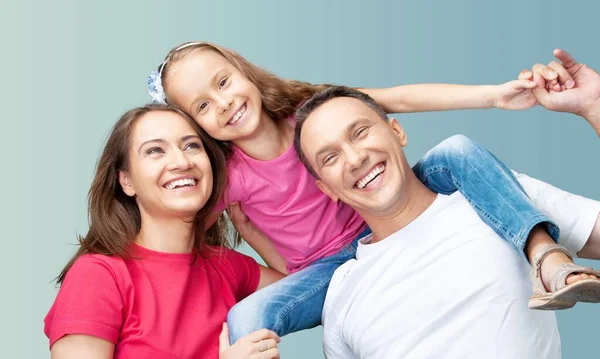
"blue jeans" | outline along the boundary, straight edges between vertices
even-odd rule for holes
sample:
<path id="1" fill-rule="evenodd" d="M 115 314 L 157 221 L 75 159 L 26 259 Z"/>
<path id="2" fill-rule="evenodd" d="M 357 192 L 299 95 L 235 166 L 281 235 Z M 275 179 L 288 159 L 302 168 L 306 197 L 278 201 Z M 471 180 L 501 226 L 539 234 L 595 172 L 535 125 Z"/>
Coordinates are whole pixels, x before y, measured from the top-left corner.
<path id="1" fill-rule="evenodd" d="M 510 170 L 492 154 L 477 143 L 462 135 L 456 135 L 444 141 L 429 151 L 413 168 L 416 175 L 431 191 L 448 195 L 459 189 L 485 223 L 522 253 L 529 234 L 533 227 L 541 223 L 545 224 L 550 235 L 556 240 L 558 236 L 558 228 L 550 219 L 535 208 Z M 320 325 L 322 309 L 330 279 L 337 268 L 346 261 L 355 257 L 358 240 L 371 232 L 368 228 L 338 253 L 321 259 L 302 270 L 292 274 L 246 298 L 231 309 L 227 319 L 232 343 L 238 339 L 258 329 L 265 328 L 272 330 L 281 336 Z"/>

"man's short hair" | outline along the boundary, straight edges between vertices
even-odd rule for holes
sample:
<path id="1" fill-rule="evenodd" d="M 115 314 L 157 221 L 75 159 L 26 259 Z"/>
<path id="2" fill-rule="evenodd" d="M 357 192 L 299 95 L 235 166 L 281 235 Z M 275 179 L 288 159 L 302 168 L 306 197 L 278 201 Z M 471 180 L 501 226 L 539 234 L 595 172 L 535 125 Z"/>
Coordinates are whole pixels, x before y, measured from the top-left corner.
<path id="1" fill-rule="evenodd" d="M 304 123 L 310 114 L 326 102 L 335 98 L 345 97 L 357 99 L 362 102 L 377 113 L 384 121 L 387 121 L 386 111 L 368 95 L 360 91 L 344 86 L 333 86 L 315 94 L 305 102 L 296 110 L 295 117 L 296 123 L 295 127 L 294 144 L 297 153 L 300 159 L 311 175 L 318 179 L 319 178 L 308 161 L 301 148 L 301 134 Z"/>

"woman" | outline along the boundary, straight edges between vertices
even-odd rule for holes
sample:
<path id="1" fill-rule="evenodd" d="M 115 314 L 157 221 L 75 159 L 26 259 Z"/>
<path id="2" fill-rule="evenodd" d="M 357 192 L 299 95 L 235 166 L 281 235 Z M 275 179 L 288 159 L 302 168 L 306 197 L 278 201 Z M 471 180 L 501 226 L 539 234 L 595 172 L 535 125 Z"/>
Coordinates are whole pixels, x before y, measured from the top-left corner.
<path id="1" fill-rule="evenodd" d="M 218 358 L 277 358 L 279 338 L 275 333 L 265 330 L 255 332 L 230 345 L 225 321 L 227 313 L 233 305 L 255 291 L 280 278 L 281 274 L 258 265 L 253 259 L 229 249 L 223 222 L 219 219 L 205 234 L 203 230 L 208 215 L 212 211 L 226 184 L 224 155 L 197 124 L 183 112 L 170 106 L 149 105 L 126 112 L 113 128 L 100 158 L 89 195 L 90 229 L 86 236 L 80 239 L 80 248 L 58 277 L 61 287 L 56 299 L 45 319 L 45 333 L 49 337 L 52 358 Z"/>

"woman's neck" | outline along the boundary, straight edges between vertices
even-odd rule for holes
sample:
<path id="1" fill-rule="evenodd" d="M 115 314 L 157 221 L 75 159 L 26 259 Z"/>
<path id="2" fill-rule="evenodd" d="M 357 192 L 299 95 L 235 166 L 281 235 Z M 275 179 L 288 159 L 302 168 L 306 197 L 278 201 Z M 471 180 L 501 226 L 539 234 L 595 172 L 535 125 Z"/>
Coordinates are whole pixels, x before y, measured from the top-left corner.
<path id="1" fill-rule="evenodd" d="M 265 161 L 272 160 L 280 156 L 287 151 L 292 144 L 294 131 L 294 127 L 292 121 L 282 120 L 275 120 L 262 111 L 258 127 L 252 135 L 246 138 L 233 142 L 239 149 L 252 158 Z"/>
<path id="2" fill-rule="evenodd" d="M 192 218 L 188 221 L 181 218 L 150 218 L 142 213 L 142 224 L 140 232 L 135 241 L 135 243 L 145 248 L 160 252 L 171 253 L 189 253 L 193 250 L 195 232 Z"/>

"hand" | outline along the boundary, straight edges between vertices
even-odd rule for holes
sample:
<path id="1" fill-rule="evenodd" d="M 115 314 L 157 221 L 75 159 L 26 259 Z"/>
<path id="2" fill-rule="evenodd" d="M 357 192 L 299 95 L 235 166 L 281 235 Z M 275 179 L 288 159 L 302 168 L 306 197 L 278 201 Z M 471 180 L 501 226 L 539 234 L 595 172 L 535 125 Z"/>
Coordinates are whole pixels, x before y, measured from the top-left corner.
<path id="1" fill-rule="evenodd" d="M 532 79 L 536 84 L 536 88 L 531 91 L 541 105 L 547 109 L 560 112 L 570 112 L 582 116 L 589 120 L 590 116 L 593 112 L 597 112 L 600 105 L 600 75 L 595 71 L 584 64 L 578 62 L 569 54 L 565 50 L 556 49 L 553 54 L 561 62 L 553 61 L 547 66 L 540 64 L 534 65 L 532 71 L 524 70 L 519 76 L 520 79 Z M 548 82 L 548 72 L 554 72 L 558 78 L 558 82 Z"/>
<path id="2" fill-rule="evenodd" d="M 232 345 L 230 345 L 228 327 L 226 323 L 223 323 L 222 331 L 219 337 L 219 359 L 278 359 L 280 358 L 277 346 L 280 341 L 279 335 L 267 329 L 261 329 L 241 338 Z"/>
<path id="3" fill-rule="evenodd" d="M 531 91 L 537 84 L 529 79 L 519 79 L 495 86 L 494 107 L 509 110 L 518 110 L 531 108 L 537 105 L 537 100 Z"/>
<path id="4" fill-rule="evenodd" d="M 255 229 L 247 216 L 241 208 L 241 205 L 237 202 L 236 202 L 229 205 L 227 209 L 228 216 L 236 228 L 241 234 L 246 233 L 250 230 Z"/>

